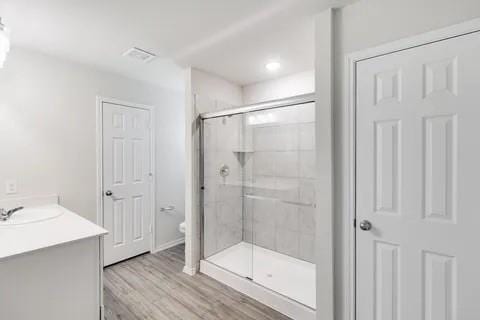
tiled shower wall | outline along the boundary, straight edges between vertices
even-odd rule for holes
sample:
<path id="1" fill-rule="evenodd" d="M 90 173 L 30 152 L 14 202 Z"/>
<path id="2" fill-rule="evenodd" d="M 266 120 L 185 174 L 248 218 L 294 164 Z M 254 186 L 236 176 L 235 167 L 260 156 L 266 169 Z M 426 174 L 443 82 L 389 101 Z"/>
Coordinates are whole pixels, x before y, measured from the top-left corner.
<path id="1" fill-rule="evenodd" d="M 243 121 L 242 116 L 207 119 L 204 123 L 204 204 L 204 255 L 207 257 L 242 241 L 242 227 L 243 223 L 242 202 L 242 168 L 234 152 L 241 145 Z M 232 108 L 228 105 L 206 99 L 196 98 L 200 113 Z M 222 177 L 219 172 L 223 165 L 227 165 L 230 171 L 228 177 Z"/>
<path id="2" fill-rule="evenodd" d="M 251 149 L 254 151 L 246 162 L 244 170 L 245 177 L 244 228 L 244 241 L 253 241 L 256 245 L 307 261 L 314 262 L 315 222 L 313 205 L 315 201 L 314 176 L 315 160 L 315 139 L 314 104 L 263 111 L 245 119 L 245 136 L 251 138 Z"/>

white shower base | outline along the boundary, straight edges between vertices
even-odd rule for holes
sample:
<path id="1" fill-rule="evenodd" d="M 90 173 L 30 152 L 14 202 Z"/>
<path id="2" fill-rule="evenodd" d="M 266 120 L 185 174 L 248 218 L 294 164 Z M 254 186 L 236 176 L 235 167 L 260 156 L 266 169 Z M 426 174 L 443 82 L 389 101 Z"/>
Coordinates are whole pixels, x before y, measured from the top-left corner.
<path id="1" fill-rule="evenodd" d="M 206 259 L 208 261 L 218 266 L 245 278 L 252 278 L 254 282 L 273 291 L 285 296 L 313 309 L 316 307 L 316 286 L 315 265 L 311 263 L 301 260 L 270 250 L 244 242 L 241 242 Z"/>

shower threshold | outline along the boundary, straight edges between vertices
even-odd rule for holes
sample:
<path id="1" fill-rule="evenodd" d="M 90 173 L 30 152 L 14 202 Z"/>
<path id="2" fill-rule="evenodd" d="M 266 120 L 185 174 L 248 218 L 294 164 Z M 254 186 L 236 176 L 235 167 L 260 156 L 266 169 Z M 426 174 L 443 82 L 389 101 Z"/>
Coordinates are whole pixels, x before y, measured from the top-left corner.
<path id="1" fill-rule="evenodd" d="M 227 282 L 217 279 L 223 282 L 248 295 L 257 285 L 260 289 L 267 288 L 275 295 L 277 293 L 282 296 L 287 298 L 293 302 L 290 306 L 294 309 L 298 309 L 305 308 L 304 312 L 314 314 L 316 302 L 316 292 L 315 265 L 308 262 L 245 242 L 241 242 L 211 256 L 201 263 L 202 272 L 215 278 L 219 277 L 223 278 L 227 277 Z M 252 284 L 253 288 L 248 288 L 248 283 L 238 283 L 231 277 L 236 275 L 239 278 Z M 292 315 L 277 308 L 268 300 L 262 302 L 290 316 Z M 218 275 L 219 272 L 228 273 Z M 248 289 L 246 293 L 242 289 Z M 298 306 L 294 306 L 297 301 Z"/>

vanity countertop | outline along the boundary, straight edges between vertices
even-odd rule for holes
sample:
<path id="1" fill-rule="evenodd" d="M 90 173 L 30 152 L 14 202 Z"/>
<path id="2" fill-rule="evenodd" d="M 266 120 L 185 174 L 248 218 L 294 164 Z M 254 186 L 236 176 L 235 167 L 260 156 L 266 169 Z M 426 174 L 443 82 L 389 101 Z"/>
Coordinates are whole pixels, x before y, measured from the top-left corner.
<path id="1" fill-rule="evenodd" d="M 53 210 L 62 210 L 63 214 L 55 218 L 47 220 L 25 224 L 0 226 L 0 261 L 14 256 L 46 248 L 84 239 L 101 236 L 109 233 L 104 229 L 84 218 L 55 203 L 49 204 L 42 204 L 39 206 L 34 205 L 30 207 L 40 207 L 44 210 L 52 209 Z"/>

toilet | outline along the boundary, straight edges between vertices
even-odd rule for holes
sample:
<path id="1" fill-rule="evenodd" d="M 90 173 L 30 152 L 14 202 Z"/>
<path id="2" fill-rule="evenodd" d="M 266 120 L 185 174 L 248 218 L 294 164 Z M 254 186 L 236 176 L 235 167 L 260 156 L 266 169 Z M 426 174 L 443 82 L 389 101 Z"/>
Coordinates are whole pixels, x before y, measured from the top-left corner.
<path id="1" fill-rule="evenodd" d="M 183 221 L 183 222 L 179 224 L 179 231 L 184 234 L 185 234 L 185 221 Z"/>

